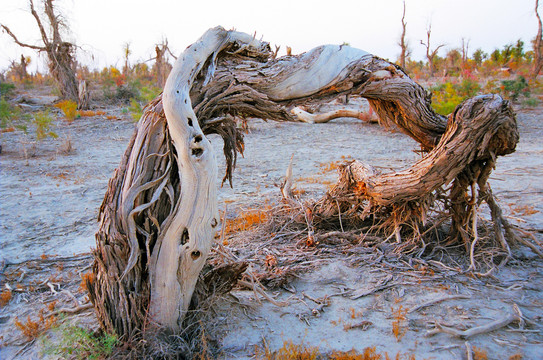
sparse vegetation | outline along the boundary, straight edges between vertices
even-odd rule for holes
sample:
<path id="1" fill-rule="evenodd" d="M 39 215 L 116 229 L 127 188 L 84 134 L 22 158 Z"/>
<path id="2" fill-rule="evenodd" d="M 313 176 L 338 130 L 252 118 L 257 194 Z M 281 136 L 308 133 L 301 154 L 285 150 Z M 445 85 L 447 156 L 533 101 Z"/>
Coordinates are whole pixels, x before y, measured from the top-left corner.
<path id="1" fill-rule="evenodd" d="M 56 323 L 57 319 L 53 316 L 45 317 L 43 309 L 39 311 L 37 318 L 33 320 L 30 315 L 27 317 L 26 321 L 21 321 L 16 317 L 14 321 L 16 328 L 20 330 L 23 335 L 29 340 L 35 339 L 43 333 L 48 330 Z"/>
<path id="2" fill-rule="evenodd" d="M 54 120 L 48 111 L 40 111 L 35 113 L 34 113 L 32 118 L 32 122 L 36 128 L 36 138 L 38 141 L 47 138 L 47 137 L 56 138 L 58 137 L 57 133 L 52 130 Z"/>
<path id="3" fill-rule="evenodd" d="M 412 354 L 407 353 L 403 354 L 399 352 L 393 357 L 389 356 L 387 352 L 381 353 L 377 351 L 375 346 L 371 347 L 366 347 L 361 353 L 353 349 L 349 351 L 333 351 L 329 353 L 324 353 L 320 351 L 318 347 L 314 347 L 303 344 L 305 343 L 297 344 L 293 343 L 292 340 L 284 341 L 282 347 L 274 351 L 271 350 L 265 340 L 263 348 L 256 347 L 256 359 L 261 360 L 393 360 L 416 360 L 416 357 Z"/>
<path id="4" fill-rule="evenodd" d="M 406 333 L 405 322 L 407 320 L 406 316 L 407 312 L 406 308 L 405 310 L 402 305 L 400 305 L 397 310 L 392 309 L 392 311 L 394 319 L 392 323 L 392 332 L 397 341 L 399 342 L 405 334 Z"/>
<path id="5" fill-rule="evenodd" d="M 93 360 L 106 359 L 111 356 L 118 342 L 117 336 L 103 333 L 95 333 L 87 329 L 77 326 L 63 324 L 57 330 L 60 334 L 60 341 L 51 345 L 47 340 L 45 344 L 47 354 L 59 356 L 63 358 L 78 359 L 82 360 L 86 359 Z"/>
<path id="6" fill-rule="evenodd" d="M 68 122 L 72 122 L 78 115 L 77 107 L 77 103 L 75 101 L 69 100 L 63 100 L 55 105 L 55 107 L 59 108 L 64 114 L 66 119 Z"/>

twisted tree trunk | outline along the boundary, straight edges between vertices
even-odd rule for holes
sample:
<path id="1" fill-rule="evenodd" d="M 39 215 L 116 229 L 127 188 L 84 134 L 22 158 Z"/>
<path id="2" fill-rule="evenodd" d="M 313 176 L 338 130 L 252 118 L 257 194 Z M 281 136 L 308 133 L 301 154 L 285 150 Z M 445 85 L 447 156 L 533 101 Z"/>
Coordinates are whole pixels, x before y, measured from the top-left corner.
<path id="1" fill-rule="evenodd" d="M 482 192 L 491 197 L 486 181 L 496 157 L 513 151 L 518 138 L 515 119 L 507 103 L 497 96 L 475 98 L 465 103 L 448 119 L 435 113 L 430 106 L 430 94 L 408 77 L 401 68 L 363 51 L 345 46 L 322 46 L 304 54 L 275 59 L 268 45 L 250 36 L 218 27 L 207 31 L 201 38 L 182 53 L 169 77 L 163 94 L 146 107 L 135 134 L 110 184 L 100 211 L 100 229 L 97 235 L 94 270 L 95 278 L 87 283 L 102 326 L 121 335 L 130 335 L 152 322 L 174 331 L 180 330 L 198 276 L 212 243 L 213 228 L 218 225 L 215 183 L 216 166 L 204 134 L 217 133 L 223 137 L 227 168 L 224 180 L 231 180 L 237 153 L 243 151 L 243 137 L 237 128 L 233 117 L 297 121 L 292 109 L 348 95 L 358 95 L 367 98 L 383 124 L 394 125 L 417 141 L 430 154 L 411 168 L 400 173 L 380 175 L 356 163 L 347 168 L 335 189 L 318 204 L 320 216 L 334 218 L 337 214 L 326 201 L 333 201 L 335 208 L 359 218 L 378 211 L 383 220 L 389 218 L 399 209 L 406 210 L 402 221 L 423 219 L 437 190 L 453 181 L 458 190 L 454 194 L 463 204 L 474 205 L 465 195 L 468 186 L 478 179 Z M 459 206 L 460 222 L 465 223 L 465 215 Z"/>

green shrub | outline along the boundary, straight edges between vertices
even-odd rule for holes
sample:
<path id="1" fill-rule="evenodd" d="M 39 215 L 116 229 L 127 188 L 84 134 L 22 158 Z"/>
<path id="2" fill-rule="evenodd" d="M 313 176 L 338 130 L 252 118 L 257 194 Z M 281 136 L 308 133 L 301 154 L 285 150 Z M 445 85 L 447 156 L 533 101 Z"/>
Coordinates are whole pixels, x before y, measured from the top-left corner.
<path id="1" fill-rule="evenodd" d="M 466 78 L 459 84 L 448 82 L 436 85 L 435 87 L 431 88 L 432 94 L 432 106 L 436 112 L 442 115 L 447 115 L 453 112 L 458 105 L 465 100 L 474 96 L 478 95 L 481 89 L 479 83 L 471 79 Z"/>
<path id="2" fill-rule="evenodd" d="M 63 325 L 59 328 L 62 334 L 61 339 L 58 343 L 45 345 L 47 354 L 56 355 L 62 358 L 93 360 L 109 358 L 112 354 L 118 341 L 116 335 L 104 334 L 98 335 L 86 329 L 76 326 L 69 326 Z"/>
<path id="3" fill-rule="evenodd" d="M 449 82 L 438 85 L 432 88 L 432 106 L 436 112 L 442 115 L 447 115 L 451 113 L 455 108 L 459 104 L 465 99 L 458 94 L 457 90 L 453 84 Z"/>
<path id="4" fill-rule="evenodd" d="M 33 114 L 32 122 L 36 127 L 36 137 L 38 141 L 44 139 L 48 137 L 57 138 L 58 136 L 53 130 L 52 132 L 53 119 L 51 115 L 50 115 L 48 111 L 40 111 Z"/>
<path id="5" fill-rule="evenodd" d="M 135 99 L 133 97 L 130 101 L 130 105 L 128 108 L 128 110 L 135 121 L 137 121 L 141 118 L 143 111 L 141 104 Z"/>
<path id="6" fill-rule="evenodd" d="M 523 76 L 519 76 L 514 80 L 505 80 L 501 81 L 502 85 L 502 90 L 504 91 L 504 95 L 513 101 L 517 101 L 521 95 L 526 97 L 530 97 L 530 93 L 529 84 Z"/>
<path id="7" fill-rule="evenodd" d="M 527 99 L 523 101 L 522 105 L 526 107 L 535 107 L 539 105 L 540 101 L 536 98 L 527 98 Z"/>
<path id="8" fill-rule="evenodd" d="M 11 94 L 15 88 L 15 85 L 13 84 L 2 82 L 0 82 L 0 98 L 9 98 Z"/>

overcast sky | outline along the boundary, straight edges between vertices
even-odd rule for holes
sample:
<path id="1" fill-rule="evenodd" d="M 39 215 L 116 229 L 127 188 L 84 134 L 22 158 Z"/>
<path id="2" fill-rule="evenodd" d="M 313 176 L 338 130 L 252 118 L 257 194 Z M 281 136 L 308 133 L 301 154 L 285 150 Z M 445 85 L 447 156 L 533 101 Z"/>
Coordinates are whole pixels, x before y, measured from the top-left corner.
<path id="1" fill-rule="evenodd" d="M 206 29 L 219 25 L 257 35 L 273 45 L 281 45 L 281 55 L 287 45 L 292 47 L 294 53 L 300 53 L 322 44 L 340 44 L 344 42 L 390 60 L 396 60 L 400 51 L 397 44 L 401 31 L 402 0 L 267 0 L 203 0 L 197 1 L 166 0 L 54 0 L 72 30 L 68 38 L 80 47 L 78 58 L 90 67 L 100 69 L 108 65 L 122 66 L 123 44 L 130 43 L 132 63 L 152 58 L 155 44 L 167 39 L 171 50 L 177 54 L 197 39 Z M 406 0 L 407 37 L 413 52 L 412 58 L 419 60 L 424 58 L 425 50 L 419 41 L 426 38 L 426 28 L 431 22 L 432 30 L 431 47 L 444 43 L 440 56 L 450 48 L 460 47 L 462 37 L 469 40 L 470 55 L 478 47 L 488 52 L 521 39 L 526 43 L 525 49 L 531 49 L 530 41 L 537 34 L 537 20 L 534 13 L 535 0 Z M 0 0 L 0 23 L 8 26 L 18 36 L 20 41 L 40 45 L 40 35 L 34 19 L 29 12 L 28 0 Z M 43 61 L 39 61 L 35 52 L 18 48 L 6 33 L 0 31 L 0 71 L 5 70 L 13 59 L 19 59 L 22 53 L 32 56 L 32 70 L 44 71 Z M 37 6 L 41 0 L 34 0 Z"/>

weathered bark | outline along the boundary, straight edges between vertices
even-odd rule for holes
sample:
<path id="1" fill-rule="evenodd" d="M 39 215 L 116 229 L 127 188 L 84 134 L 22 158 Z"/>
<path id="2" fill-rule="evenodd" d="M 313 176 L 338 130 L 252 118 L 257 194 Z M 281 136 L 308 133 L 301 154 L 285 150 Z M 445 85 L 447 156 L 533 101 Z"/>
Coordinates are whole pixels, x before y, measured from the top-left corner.
<path id="1" fill-rule="evenodd" d="M 355 171 L 356 162 L 347 170 L 349 182 L 340 179 L 334 203 L 343 211 L 361 217 L 352 208 L 352 200 L 369 212 L 378 209 L 384 217 L 391 217 L 391 209 L 413 209 L 404 218 L 423 219 L 436 190 L 465 175 L 468 180 L 481 180 L 481 193 L 490 193 L 485 186 L 489 167 L 495 156 L 514 151 L 516 123 L 508 105 L 498 97 L 481 97 L 468 101 L 448 119 L 432 111 L 429 94 L 408 77 L 401 68 L 363 51 L 344 46 L 322 46 L 304 54 L 275 59 L 268 45 L 245 34 L 216 28 L 210 30 L 180 56 L 167 82 L 164 93 L 146 107 L 135 134 L 110 184 L 100 211 L 100 229 L 97 235 L 94 271 L 96 277 L 88 286 L 101 323 L 107 330 L 128 336 L 154 322 L 173 331 L 179 331 L 199 273 L 212 243 L 213 229 L 218 223 L 214 182 L 216 168 L 205 134 L 216 133 L 222 135 L 227 163 L 226 179 L 230 180 L 238 152 L 243 152 L 243 138 L 233 119 L 257 117 L 282 121 L 297 121 L 289 110 L 353 94 L 367 98 L 383 124 L 394 125 L 417 141 L 429 154 L 409 170 L 394 174 L 379 175 L 366 168 L 364 176 Z M 320 216 L 336 217 L 322 200 Z M 483 174 L 476 176 L 468 172 L 476 170 Z"/>
<path id="2" fill-rule="evenodd" d="M 343 218 L 363 221 L 377 214 L 385 220 L 391 219 L 381 216 L 383 212 L 390 215 L 394 228 L 408 222 L 410 226 L 422 225 L 428 210 L 435 200 L 435 192 L 448 184 L 453 184 L 450 194 L 450 202 L 447 206 L 453 221 L 453 238 L 457 237 L 455 232 L 464 231 L 471 235 L 469 219 L 476 199 L 470 199 L 467 195 L 467 191 L 471 185 L 478 185 L 481 191 L 486 190 L 488 177 L 495 164 L 496 156 L 506 155 L 514 151 L 519 138 L 515 116 L 509 103 L 497 95 L 487 95 L 473 98 L 460 105 L 451 116 L 447 129 L 437 146 L 423 158 L 406 170 L 384 174 L 379 174 L 369 166 L 354 160 L 342 168 L 340 179 L 333 189 L 317 204 L 316 213 L 326 218 L 336 216 L 340 210 Z"/>
<path id="3" fill-rule="evenodd" d="M 88 109 L 89 107 L 90 94 L 89 94 L 86 80 L 81 80 L 79 81 L 78 92 L 78 109 L 83 110 Z"/>
<path id="4" fill-rule="evenodd" d="M 357 110 L 351 109 L 340 109 L 334 110 L 324 113 L 318 113 L 316 114 L 308 112 L 299 107 L 296 107 L 291 110 L 291 114 L 295 116 L 296 119 L 302 122 L 311 123 L 325 123 L 330 121 L 334 119 L 345 117 L 357 118 L 361 120 L 365 120 L 369 116 L 365 113 Z M 369 118 L 368 121 L 372 121 Z"/>

